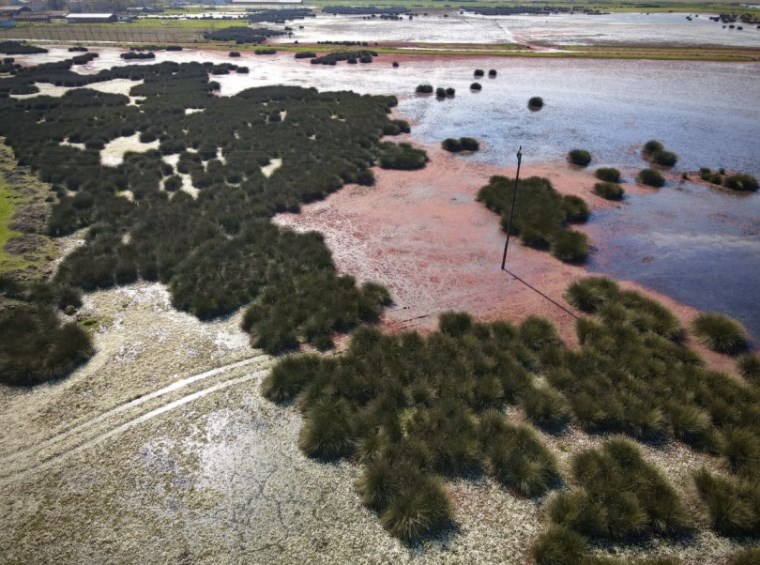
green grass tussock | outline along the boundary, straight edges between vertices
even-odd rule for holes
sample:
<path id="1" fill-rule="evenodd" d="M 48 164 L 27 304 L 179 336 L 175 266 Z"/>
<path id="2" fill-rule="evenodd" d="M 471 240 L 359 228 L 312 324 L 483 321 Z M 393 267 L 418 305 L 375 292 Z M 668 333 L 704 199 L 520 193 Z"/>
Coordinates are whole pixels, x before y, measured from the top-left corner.
<path id="1" fill-rule="evenodd" d="M 643 147 L 642 152 L 642 156 L 644 159 L 662 167 L 672 167 L 677 163 L 678 157 L 675 153 L 666 150 L 664 145 L 662 142 L 655 140 L 649 140 Z"/>
<path id="2" fill-rule="evenodd" d="M 595 184 L 592 191 L 597 195 L 608 200 L 618 201 L 623 199 L 625 192 L 621 185 L 613 182 L 604 182 Z"/>
<path id="3" fill-rule="evenodd" d="M 757 354 L 746 354 L 739 359 L 737 363 L 740 373 L 747 381 L 755 385 L 760 385 L 760 356 Z"/>
<path id="4" fill-rule="evenodd" d="M 31 386 L 64 377 L 91 357 L 94 351 L 90 336 L 80 327 L 74 323 L 61 323 L 52 309 L 43 304 L 30 304 L 9 306 L 0 310 L 0 382 L 7 385 L 18 386 Z"/>
<path id="5" fill-rule="evenodd" d="M 760 562 L 760 547 L 750 547 L 737 553 L 730 558 L 729 565 L 754 565 Z"/>
<path id="6" fill-rule="evenodd" d="M 684 533 L 692 524 L 679 497 L 656 468 L 644 461 L 638 449 L 631 443 L 622 439 L 610 439 L 600 448 L 582 452 L 573 458 L 573 476 L 578 485 L 577 489 L 560 493 L 550 502 L 548 511 L 552 522 L 566 527 L 590 539 L 612 542 L 645 538 L 654 535 L 672 536 Z"/>
<path id="7" fill-rule="evenodd" d="M 549 250 L 560 260 L 571 263 L 581 263 L 585 261 L 589 252 L 587 236 L 572 230 L 568 227 L 573 223 L 584 223 L 589 215 L 589 209 L 582 199 L 572 196 L 562 196 L 557 193 L 547 179 L 536 177 L 519 180 L 512 233 L 518 235 L 525 245 L 542 250 Z M 502 229 L 507 230 L 514 180 L 500 176 L 495 176 L 490 179 L 489 184 L 480 189 L 477 198 L 491 210 L 501 215 Z"/>
<path id="8" fill-rule="evenodd" d="M 621 178 L 621 174 L 619 170 L 615 168 L 607 167 L 603 167 L 597 169 L 594 174 L 596 178 L 602 181 L 609 183 L 619 183 Z"/>
<path id="9" fill-rule="evenodd" d="M 466 476 L 483 469 L 512 492 L 525 497 L 541 496 L 561 482 L 554 457 L 532 430 L 510 424 L 501 411 L 507 403 L 518 403 L 533 387 L 528 367 L 540 365 L 540 356 L 561 346 L 555 330 L 547 322 L 537 319 L 526 320 L 519 328 L 500 322 L 481 325 L 465 313 L 447 312 L 440 316 L 439 331 L 425 337 L 413 332 L 388 336 L 371 327 L 360 327 L 353 335 L 347 351 L 341 356 L 324 358 L 314 355 L 289 356 L 282 359 L 262 384 L 262 394 L 276 402 L 293 402 L 304 411 L 304 423 L 298 443 L 305 454 L 318 459 L 353 458 L 364 467 L 357 488 L 364 504 L 376 512 L 385 528 L 393 535 L 408 542 L 443 529 L 453 518 L 453 510 L 441 482 L 444 478 Z"/>
<path id="10" fill-rule="evenodd" d="M 463 137 L 458 139 L 450 138 L 445 139 L 442 143 L 442 148 L 449 152 L 456 153 L 463 151 L 478 151 L 480 147 L 479 142 L 475 139 L 467 137 Z"/>
<path id="11" fill-rule="evenodd" d="M 388 117 L 396 98 L 361 96 L 350 93 L 320 93 L 313 89 L 279 86 L 250 89 L 231 97 L 216 97 L 212 92 L 220 86 L 208 77 L 247 70 L 232 64 L 173 63 L 121 66 L 86 76 L 71 71 L 73 60 L 20 68 L 0 79 L 0 94 L 43 82 L 76 88 L 62 96 L 20 100 L 0 95 L 0 130 L 19 162 L 54 190 L 46 229 L 53 238 L 89 227 L 87 243 L 65 258 L 55 277 L 55 284 L 90 291 L 143 280 L 163 282 L 170 288 L 173 306 L 208 321 L 248 306 L 243 327 L 252 334 L 252 343 L 270 353 L 284 352 L 306 342 L 322 350 L 333 347 L 332 335 L 376 319 L 390 297 L 379 285 L 359 285 L 351 278 L 338 275 L 322 238 L 317 234 L 300 234 L 276 227 L 270 220 L 275 213 L 299 211 L 301 204 L 321 199 L 348 183 L 373 184 L 372 165 L 410 169 L 423 167 L 428 158 L 422 150 L 379 140 L 409 130 L 408 123 Z M 159 150 L 127 154 L 120 166 L 103 166 L 99 153 L 111 140 L 137 134 L 143 142 L 159 141 Z M 128 96 L 102 93 L 82 87 L 113 79 L 135 80 L 131 95 L 146 97 L 139 106 L 129 106 Z M 195 199 L 183 191 L 180 174 L 188 174 L 198 194 Z M 262 169 L 278 158 L 282 163 L 269 177 Z M 63 140 L 85 144 L 85 150 L 60 145 Z M 176 166 L 165 163 L 164 155 L 180 155 Z M 135 201 L 119 196 L 129 190 Z M 204 110 L 186 115 L 185 108 Z"/>
<path id="12" fill-rule="evenodd" d="M 756 480 L 749 481 L 723 477 L 712 474 L 704 468 L 693 475 L 699 495 L 708 510 L 713 529 L 721 535 L 732 537 L 757 536 L 760 532 L 760 488 Z"/>
<path id="13" fill-rule="evenodd" d="M 662 187 L 665 183 L 665 179 L 660 172 L 655 169 L 647 168 L 642 170 L 641 170 L 637 176 L 637 180 L 642 184 L 658 188 Z"/>
<path id="14" fill-rule="evenodd" d="M 711 349 L 717 352 L 727 354 L 736 354 L 745 350 L 748 345 L 748 339 L 745 331 L 738 322 L 724 315 L 716 313 L 702 313 L 692 323 L 692 332 Z"/>
<path id="15" fill-rule="evenodd" d="M 585 563 L 587 558 L 588 546 L 584 537 L 566 526 L 553 524 L 538 538 L 532 547 L 531 551 L 537 565 L 574 565 Z"/>
<path id="16" fill-rule="evenodd" d="M 568 153 L 567 157 L 568 161 L 574 165 L 581 167 L 585 167 L 589 165 L 592 159 L 591 154 L 587 150 L 577 149 L 573 149 Z"/>
<path id="17" fill-rule="evenodd" d="M 415 148 L 407 143 L 402 143 L 398 144 L 390 142 L 384 142 L 379 145 L 379 164 L 381 168 L 390 169 L 413 170 L 424 168 L 428 160 L 427 154 L 424 150 Z"/>

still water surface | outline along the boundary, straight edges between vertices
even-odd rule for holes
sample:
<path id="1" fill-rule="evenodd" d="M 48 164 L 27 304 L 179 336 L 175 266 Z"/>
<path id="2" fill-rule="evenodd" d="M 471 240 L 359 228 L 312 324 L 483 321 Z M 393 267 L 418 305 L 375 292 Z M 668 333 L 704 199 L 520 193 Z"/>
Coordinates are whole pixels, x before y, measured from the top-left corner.
<path id="1" fill-rule="evenodd" d="M 471 136 L 482 140 L 483 150 L 473 158 L 497 165 L 513 166 L 516 147 L 522 146 L 526 162 L 561 160 L 568 150 L 578 147 L 592 151 L 595 166 L 616 166 L 623 169 L 628 182 L 644 164 L 639 156 L 642 143 L 656 137 L 681 156 L 676 170 L 695 170 L 702 166 L 746 171 L 760 177 L 760 107 L 754 101 L 760 100 L 760 64 L 546 59 L 419 59 L 392 69 L 389 56 L 380 56 L 374 64 L 326 67 L 292 59 L 292 55 L 260 56 L 245 54 L 234 62 L 250 66 L 250 74 L 213 77 L 222 84 L 222 95 L 232 95 L 246 88 L 271 84 L 313 86 L 323 90 L 348 89 L 367 94 L 397 94 L 400 114 L 413 121 L 413 136 L 420 141 L 437 144 L 446 137 Z M 757 339 L 760 335 L 760 193 L 742 196 L 688 183 L 673 182 L 659 191 L 627 198 L 621 206 L 594 214 L 588 226 L 596 250 L 589 265 L 591 270 L 637 281 L 699 308 L 725 312 L 743 321 Z M 230 60 L 222 53 L 184 51 L 177 53 L 158 52 L 156 61 Z M 456 89 L 456 97 L 442 101 L 414 94 L 414 87 L 421 82 Z M 90 72 L 124 63 L 111 48 L 82 70 Z M 483 90 L 474 94 L 469 88 L 475 67 L 498 70 L 496 79 L 482 78 Z M 527 110 L 528 97 L 541 95 L 546 104 L 541 112 Z M 67 57 L 68 53 L 52 51 L 37 61 Z"/>

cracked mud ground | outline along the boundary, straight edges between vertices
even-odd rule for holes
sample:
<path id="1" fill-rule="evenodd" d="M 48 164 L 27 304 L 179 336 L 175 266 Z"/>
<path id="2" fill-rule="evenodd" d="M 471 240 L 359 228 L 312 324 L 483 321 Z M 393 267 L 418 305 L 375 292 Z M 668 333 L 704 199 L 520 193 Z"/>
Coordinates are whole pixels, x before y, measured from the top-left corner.
<path id="1" fill-rule="evenodd" d="M 94 319 L 97 356 L 67 380 L 28 391 L 7 389 L 0 399 L 0 512 L 6 526 L 0 531 L 0 563 L 182 562 L 198 563 L 387 562 L 468 560 L 478 554 L 481 562 L 501 562 L 524 555 L 540 525 L 536 504 L 518 500 L 487 481 L 450 483 L 449 490 L 459 509 L 457 534 L 410 549 L 387 535 L 374 514 L 362 507 L 353 486 L 359 469 L 349 463 L 325 464 L 304 458 L 296 445 L 302 417 L 291 407 L 277 407 L 260 396 L 258 385 L 273 361 L 251 348 L 239 328 L 239 316 L 206 325 L 171 308 L 165 288 L 144 283 L 88 295 L 79 316 Z"/>

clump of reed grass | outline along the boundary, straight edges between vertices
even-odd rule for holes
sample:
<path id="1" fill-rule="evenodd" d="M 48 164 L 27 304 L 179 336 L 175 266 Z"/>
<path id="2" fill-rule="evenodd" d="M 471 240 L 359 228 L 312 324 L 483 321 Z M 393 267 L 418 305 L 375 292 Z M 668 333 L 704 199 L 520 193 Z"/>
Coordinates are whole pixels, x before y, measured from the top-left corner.
<path id="1" fill-rule="evenodd" d="M 618 201 L 623 199 L 625 192 L 623 188 L 618 184 L 614 182 L 603 182 L 594 184 L 593 192 L 599 196 L 608 200 Z"/>
<path id="2" fill-rule="evenodd" d="M 746 354 L 738 360 L 737 365 L 741 375 L 749 382 L 756 385 L 760 384 L 760 357 L 756 354 Z"/>
<path id="3" fill-rule="evenodd" d="M 547 529 L 537 540 L 532 547 L 531 552 L 537 565 L 573 565 L 586 562 L 588 547 L 585 537 L 567 527 L 560 525 L 552 524 Z"/>
<path id="4" fill-rule="evenodd" d="M 642 184 L 650 186 L 657 188 L 664 186 L 665 180 L 661 173 L 655 169 L 647 168 L 640 171 L 636 179 Z"/>
<path id="5" fill-rule="evenodd" d="M 699 338 L 711 349 L 717 352 L 727 354 L 736 354 L 746 349 L 748 345 L 748 339 L 746 333 L 739 323 L 727 316 L 717 313 L 702 313 L 692 323 L 692 331 Z"/>
<path id="6" fill-rule="evenodd" d="M 570 408 L 565 398 L 558 392 L 548 387 L 537 388 L 531 387 L 522 396 L 520 404 L 526 414 L 533 424 L 551 433 L 561 432 L 569 423 L 571 416 Z"/>
<path id="7" fill-rule="evenodd" d="M 760 487 L 756 481 L 746 481 L 727 478 L 712 474 L 704 468 L 695 473 L 694 480 L 701 500 L 707 507 L 712 528 L 721 535 L 732 537 L 757 536 L 760 532 Z"/>
<path id="8" fill-rule="evenodd" d="M 572 283 L 568 288 L 565 294 L 565 298 L 570 304 L 583 311 L 589 313 L 594 313 L 602 306 L 618 296 L 620 291 L 619 287 L 616 282 L 606 278 L 600 277 L 589 277 Z"/>
<path id="9" fill-rule="evenodd" d="M 730 558 L 729 565 L 755 565 L 760 562 L 760 547 L 751 547 L 744 549 L 735 554 Z"/>
<path id="10" fill-rule="evenodd" d="M 568 153 L 567 158 L 569 162 L 576 166 L 585 167 L 589 165 L 592 159 L 591 154 L 587 150 L 579 149 L 573 149 Z"/>
<path id="11" fill-rule="evenodd" d="M 488 411 L 480 420 L 480 435 L 486 460 L 486 464 L 492 475 L 502 484 L 520 495 L 528 497 L 540 496 L 560 483 L 560 477 L 556 467 L 556 460 L 549 450 L 540 442 L 536 433 L 527 427 L 509 425 L 502 415 L 494 411 Z"/>
<path id="12" fill-rule="evenodd" d="M 573 458 L 573 476 L 580 488 L 567 492 L 560 493 L 550 502 L 549 512 L 552 522 L 565 526 L 589 538 L 607 541 L 621 541 L 657 535 L 672 536 L 685 532 L 691 524 L 681 500 L 657 469 L 643 459 L 638 449 L 630 441 L 614 438 L 606 441 L 601 448 L 584 451 Z"/>
<path id="13" fill-rule="evenodd" d="M 594 174 L 596 178 L 602 181 L 610 183 L 617 183 L 620 181 L 621 175 L 620 171 L 618 169 L 610 167 L 603 167 L 597 169 Z"/>

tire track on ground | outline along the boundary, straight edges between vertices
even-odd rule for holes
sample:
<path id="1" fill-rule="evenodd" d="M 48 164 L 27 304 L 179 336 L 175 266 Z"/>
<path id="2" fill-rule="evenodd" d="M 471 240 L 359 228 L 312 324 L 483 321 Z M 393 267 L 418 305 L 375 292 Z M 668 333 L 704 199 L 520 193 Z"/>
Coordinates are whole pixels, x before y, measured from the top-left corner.
<path id="1" fill-rule="evenodd" d="M 264 375 L 268 372 L 272 359 L 265 354 L 256 356 L 184 378 L 155 391 L 120 405 L 25 449 L 0 457 L 0 485 L 47 467 L 67 456 L 78 452 L 154 417 L 214 392 Z M 132 415 L 125 421 L 119 421 L 107 426 L 107 420 L 140 408 L 146 408 L 145 404 L 155 400 L 162 401 L 169 395 L 204 380 L 221 375 L 238 374 L 239 370 L 247 368 L 251 365 L 258 365 L 255 372 L 236 378 L 231 378 L 175 399 L 144 412 Z M 54 450 L 46 455 L 45 450 Z"/>

